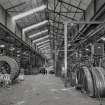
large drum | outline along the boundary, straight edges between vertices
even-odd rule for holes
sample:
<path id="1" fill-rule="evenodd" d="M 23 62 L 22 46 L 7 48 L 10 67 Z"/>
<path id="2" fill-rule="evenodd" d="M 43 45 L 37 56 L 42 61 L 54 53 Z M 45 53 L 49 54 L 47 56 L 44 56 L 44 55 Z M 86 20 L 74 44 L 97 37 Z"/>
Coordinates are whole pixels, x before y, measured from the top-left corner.
<path id="1" fill-rule="evenodd" d="M 12 82 L 14 80 L 19 76 L 20 70 L 19 66 L 15 59 L 11 58 L 7 56 L 0 56 L 0 72 L 3 74 L 10 74 L 10 78 Z"/>
<path id="2" fill-rule="evenodd" d="M 88 67 L 84 66 L 81 66 L 78 72 L 77 73 L 77 88 L 78 86 L 82 89 L 90 96 L 94 96 L 94 87 L 92 78 L 91 73 Z"/>
<path id="3" fill-rule="evenodd" d="M 81 66 L 83 67 L 79 67 L 81 68 L 78 70 L 76 78 L 77 78 L 77 86 L 75 87 L 79 88 L 78 87 L 84 90 L 89 96 L 96 97 L 101 97 L 105 96 L 105 70 L 101 67 L 92 67 L 90 68 L 85 66 Z"/>

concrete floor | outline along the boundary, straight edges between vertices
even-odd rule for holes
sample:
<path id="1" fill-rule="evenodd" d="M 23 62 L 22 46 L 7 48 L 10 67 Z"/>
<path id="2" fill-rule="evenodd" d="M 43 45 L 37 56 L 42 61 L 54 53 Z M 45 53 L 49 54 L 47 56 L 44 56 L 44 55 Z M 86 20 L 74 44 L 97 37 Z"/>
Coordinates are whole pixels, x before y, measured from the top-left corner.
<path id="1" fill-rule="evenodd" d="M 89 97 L 84 94 L 81 93 L 77 91 L 73 88 L 72 87 L 70 88 L 65 89 L 62 81 L 58 78 L 57 78 L 53 75 L 41 76 L 43 75 L 38 75 L 36 76 L 26 76 L 24 81 L 14 85 L 9 88 L 5 88 L 5 89 L 0 88 L 0 105 L 99 105 L 99 103 L 98 99 L 92 98 Z M 103 100 L 103 105 L 105 105 L 105 100 Z"/>

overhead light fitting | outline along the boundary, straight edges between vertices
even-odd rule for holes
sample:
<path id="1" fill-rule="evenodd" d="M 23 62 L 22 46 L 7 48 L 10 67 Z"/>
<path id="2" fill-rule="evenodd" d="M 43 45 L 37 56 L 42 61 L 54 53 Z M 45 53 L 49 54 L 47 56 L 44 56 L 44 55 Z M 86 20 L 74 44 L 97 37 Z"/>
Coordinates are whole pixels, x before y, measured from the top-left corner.
<path id="1" fill-rule="evenodd" d="M 100 49 L 102 47 L 98 46 L 97 48 Z"/>
<path id="2" fill-rule="evenodd" d="M 69 43 L 68 46 L 69 48 L 71 45 L 71 43 Z"/>
<path id="3" fill-rule="evenodd" d="M 18 57 L 20 57 L 19 53 L 17 56 Z"/>
<path id="4" fill-rule="evenodd" d="M 69 24 L 72 26 L 75 24 L 73 23 Z"/>
<path id="5" fill-rule="evenodd" d="M 86 51 L 89 51 L 88 47 L 87 49 L 86 47 Z"/>
<path id="6" fill-rule="evenodd" d="M 23 13 L 21 13 L 18 15 L 12 17 L 13 22 L 14 21 L 25 17 L 37 12 L 39 12 L 45 9 L 46 7 L 46 5 L 42 5 L 42 6 L 35 8 Z"/>
<path id="7" fill-rule="evenodd" d="M 49 37 L 49 35 L 42 37 L 37 39 L 32 42 L 35 43 L 44 39 Z"/>
<path id="8" fill-rule="evenodd" d="M 101 37 L 102 40 L 105 41 L 105 37 Z"/>
<path id="9" fill-rule="evenodd" d="M 16 49 L 13 47 L 12 47 L 8 50 L 13 51 Z"/>
<path id="10" fill-rule="evenodd" d="M 4 48 L 6 46 L 4 45 L 0 45 L 0 48 Z"/>
<path id="11" fill-rule="evenodd" d="M 32 29 L 34 29 L 47 23 L 49 21 L 47 20 L 44 21 L 37 24 L 32 25 L 23 29 L 23 33 Z"/>
<path id="12" fill-rule="evenodd" d="M 48 32 L 48 30 L 44 30 L 44 31 L 39 32 L 33 35 L 29 36 L 29 38 L 32 38 L 41 34 Z"/>
<path id="13" fill-rule="evenodd" d="M 17 53 L 20 53 L 22 51 L 18 50 Z"/>

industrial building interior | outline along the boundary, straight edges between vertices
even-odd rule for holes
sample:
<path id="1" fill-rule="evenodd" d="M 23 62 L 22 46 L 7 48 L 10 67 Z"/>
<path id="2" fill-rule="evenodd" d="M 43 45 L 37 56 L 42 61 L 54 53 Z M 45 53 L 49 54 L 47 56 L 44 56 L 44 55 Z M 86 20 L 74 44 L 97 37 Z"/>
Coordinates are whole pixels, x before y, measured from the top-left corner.
<path id="1" fill-rule="evenodd" d="M 0 0 L 0 105 L 85 105 L 105 105 L 105 0 Z"/>

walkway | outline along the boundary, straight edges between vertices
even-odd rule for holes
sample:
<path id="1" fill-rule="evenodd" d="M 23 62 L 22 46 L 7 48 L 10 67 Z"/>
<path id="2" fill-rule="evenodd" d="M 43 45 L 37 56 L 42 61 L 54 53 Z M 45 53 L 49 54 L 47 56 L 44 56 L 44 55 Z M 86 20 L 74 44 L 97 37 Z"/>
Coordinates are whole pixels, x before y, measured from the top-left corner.
<path id="1" fill-rule="evenodd" d="M 24 81 L 20 83 L 14 85 L 7 89 L 0 89 L 0 105 L 99 105 L 99 103 L 97 99 L 88 97 L 88 96 L 77 91 L 73 88 L 69 88 L 65 89 L 62 82 L 59 78 L 57 78 L 53 75 L 41 76 L 43 75 L 38 75 L 36 76 L 26 76 Z M 105 105 L 105 101 L 104 104 L 102 105 Z"/>

